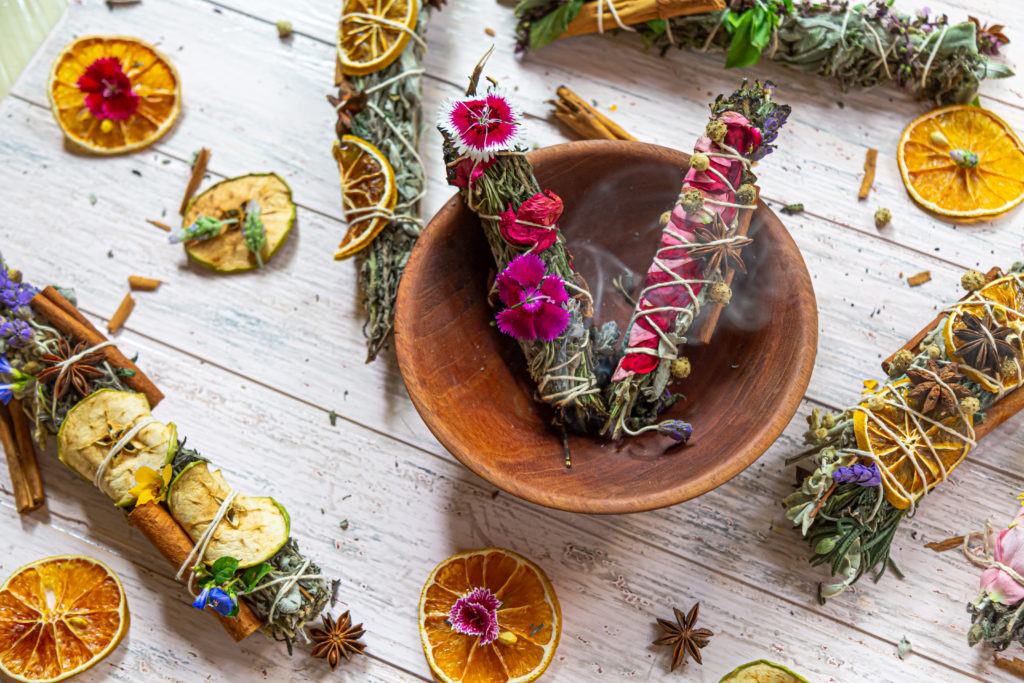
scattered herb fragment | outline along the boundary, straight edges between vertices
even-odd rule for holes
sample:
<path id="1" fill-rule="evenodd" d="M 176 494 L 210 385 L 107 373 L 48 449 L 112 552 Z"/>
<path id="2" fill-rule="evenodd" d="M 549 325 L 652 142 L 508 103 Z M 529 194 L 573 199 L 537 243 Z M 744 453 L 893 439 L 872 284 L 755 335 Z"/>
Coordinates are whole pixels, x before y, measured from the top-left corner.
<path id="1" fill-rule="evenodd" d="M 91 193 L 90 193 L 89 197 L 89 201 L 91 205 L 95 205 L 97 202 L 97 198 L 95 194 Z"/>
<path id="2" fill-rule="evenodd" d="M 290 38 L 293 33 L 292 23 L 290 21 L 282 20 L 277 22 L 276 21 L 276 26 L 279 38 L 283 40 Z"/>
<path id="3" fill-rule="evenodd" d="M 931 276 L 930 271 L 923 271 L 907 278 L 908 285 L 914 287 L 919 286 L 931 280 Z"/>
<path id="4" fill-rule="evenodd" d="M 911 652 L 912 646 L 909 640 L 904 635 L 899 642 L 897 648 L 897 655 L 902 661 L 907 654 Z"/>
<path id="5" fill-rule="evenodd" d="M 332 427 L 336 426 L 337 420 L 337 412 L 333 409 L 328 412 L 329 421 Z"/>
<path id="6" fill-rule="evenodd" d="M 130 314 L 134 307 L 134 300 L 129 292 L 122 300 L 120 304 L 108 323 L 107 328 L 110 333 L 117 332 L 122 326 Z"/>
<path id="7" fill-rule="evenodd" d="M 692 656 L 698 664 L 702 664 L 700 649 L 706 646 L 713 635 L 713 631 L 703 628 L 695 628 L 698 619 L 700 603 L 698 601 L 685 616 L 679 609 L 673 608 L 676 624 L 658 617 L 657 622 L 664 631 L 664 635 L 652 643 L 656 645 L 669 645 L 673 647 L 673 658 L 670 671 L 674 670 L 685 662 L 687 656 Z"/>
<path id="8" fill-rule="evenodd" d="M 804 205 L 801 203 L 790 203 L 792 204 L 787 204 L 781 209 L 783 213 L 789 215 L 793 215 L 804 212 Z"/>

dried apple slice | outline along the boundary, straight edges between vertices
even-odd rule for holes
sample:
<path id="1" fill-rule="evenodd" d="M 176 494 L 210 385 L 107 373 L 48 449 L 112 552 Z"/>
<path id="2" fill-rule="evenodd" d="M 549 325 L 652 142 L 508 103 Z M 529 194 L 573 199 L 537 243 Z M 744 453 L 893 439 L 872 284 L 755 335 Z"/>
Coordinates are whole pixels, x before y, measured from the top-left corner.
<path id="1" fill-rule="evenodd" d="M 210 565 L 222 556 L 238 559 L 240 569 L 257 565 L 271 558 L 289 540 L 290 520 L 285 508 L 269 497 L 250 497 L 237 494 L 224 518 L 218 525 L 204 553 L 203 561 Z M 198 541 L 216 517 L 219 507 L 231 491 L 219 470 L 210 471 L 205 461 L 198 461 L 189 465 L 176 476 L 170 485 L 167 501 L 170 512 L 194 541 Z"/>
<path id="2" fill-rule="evenodd" d="M 92 482 L 101 464 L 115 445 L 130 429 L 151 416 L 149 403 L 144 394 L 106 389 L 102 389 L 89 395 L 69 410 L 58 433 L 58 456 L 60 460 L 87 480 Z M 143 426 L 107 465 L 98 487 L 119 506 L 131 505 L 137 499 L 129 491 L 136 485 L 134 474 L 139 467 L 144 465 L 158 471 L 172 458 L 177 448 L 176 426 L 155 421 Z"/>

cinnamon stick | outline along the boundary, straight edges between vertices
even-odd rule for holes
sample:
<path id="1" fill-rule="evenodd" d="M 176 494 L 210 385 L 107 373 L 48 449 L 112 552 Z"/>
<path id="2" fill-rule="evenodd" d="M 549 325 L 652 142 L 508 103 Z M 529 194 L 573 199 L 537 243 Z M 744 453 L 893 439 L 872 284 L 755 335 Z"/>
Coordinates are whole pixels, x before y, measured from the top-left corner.
<path id="1" fill-rule="evenodd" d="M 189 203 L 202 181 L 206 171 L 207 166 L 211 153 L 209 149 L 203 147 L 200 150 L 193 165 L 191 174 L 179 211 L 181 215 L 185 214 Z"/>
<path id="2" fill-rule="evenodd" d="M 599 31 L 598 18 L 598 9 L 603 10 L 602 19 L 603 30 L 607 31 L 617 28 L 618 24 L 606 5 L 613 3 L 619 19 L 627 26 L 649 21 L 721 10 L 726 8 L 725 0 L 608 0 L 608 2 L 587 2 L 560 37 L 595 33 Z"/>
<path id="3" fill-rule="evenodd" d="M 45 499 L 30 432 L 20 406 L 16 399 L 12 399 L 10 406 L 0 404 L 0 440 L 7 460 L 17 511 L 22 514 L 36 509 L 42 505 Z M 14 414 L 20 414 L 20 427 L 15 424 Z M 27 447 L 22 443 L 27 437 Z"/>
<path id="4" fill-rule="evenodd" d="M 139 529 L 155 548 L 176 571 L 185 562 L 194 547 L 194 543 L 184 530 L 171 516 L 164 507 L 154 502 L 135 507 L 128 516 L 129 522 Z M 244 600 L 239 602 L 239 612 L 235 618 L 224 617 L 212 609 L 205 610 L 214 615 L 229 634 L 236 642 L 240 642 L 264 625 Z"/>
<path id="5" fill-rule="evenodd" d="M 114 333 L 120 329 L 130 314 L 134 307 L 134 300 L 130 293 L 127 293 L 119 305 L 113 316 L 109 319 L 107 327 L 109 332 Z"/>
<path id="6" fill-rule="evenodd" d="M 871 148 L 867 150 L 864 166 L 865 175 L 858 193 L 858 199 L 867 199 L 875 176 L 878 150 Z"/>
<path id="7" fill-rule="evenodd" d="M 87 318 L 52 286 L 48 286 L 32 298 L 31 305 L 34 310 L 45 318 L 60 332 L 71 337 L 75 342 L 84 341 L 92 347 L 108 340 Z M 122 381 L 132 390 L 146 395 L 151 408 L 156 406 L 165 396 L 142 371 L 116 347 L 109 346 L 102 349 L 109 364 L 115 369 L 130 370 L 132 374 L 122 377 Z"/>
<path id="8" fill-rule="evenodd" d="M 133 275 L 132 275 L 128 279 L 129 286 L 132 290 L 147 291 L 154 291 L 162 284 L 162 280 Z"/>
<path id="9" fill-rule="evenodd" d="M 708 344 L 711 340 L 725 305 L 721 303 L 713 302 L 709 300 L 705 305 L 704 309 L 694 322 L 687 336 L 688 340 L 698 344 Z M 749 228 L 755 209 L 740 209 L 735 235 L 744 236 L 748 234 Z M 723 272 L 723 281 L 731 287 L 735 274 L 735 270 L 725 265 Z M 759 193 L 759 189 L 755 185 L 755 190 Z M 755 198 L 754 204 L 759 200 Z"/>
<path id="10" fill-rule="evenodd" d="M 635 138 L 565 86 L 561 86 L 555 91 L 559 99 L 554 102 L 555 108 L 554 117 L 561 122 L 585 139 L 603 139 L 636 140 Z"/>
<path id="11" fill-rule="evenodd" d="M 150 219 L 146 219 L 146 222 L 165 231 L 170 232 L 172 231 L 172 228 L 168 225 L 159 221 L 154 220 Z"/>

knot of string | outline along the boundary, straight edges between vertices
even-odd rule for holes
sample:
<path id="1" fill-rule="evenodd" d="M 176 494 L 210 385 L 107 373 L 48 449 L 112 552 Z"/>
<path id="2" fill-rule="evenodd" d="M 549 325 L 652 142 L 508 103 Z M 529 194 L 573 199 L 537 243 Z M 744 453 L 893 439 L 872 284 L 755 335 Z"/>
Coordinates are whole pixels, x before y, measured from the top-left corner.
<path id="1" fill-rule="evenodd" d="M 222 502 L 213 518 L 193 547 L 184 561 L 179 568 L 175 578 L 181 580 L 186 572 L 189 573 L 187 584 L 188 590 L 193 596 L 197 595 L 193 584 L 195 576 L 194 565 L 203 561 L 207 548 L 213 537 L 219 524 L 223 521 L 237 495 L 232 489 L 229 492 Z"/>
<path id="2" fill-rule="evenodd" d="M 118 454 L 147 426 L 158 421 L 150 415 L 143 418 L 122 434 L 118 440 L 107 453 L 98 466 L 93 478 L 93 483 L 95 487 L 100 488 L 107 470 Z"/>
<path id="3" fill-rule="evenodd" d="M 993 528 L 990 520 L 986 519 L 984 532 L 974 531 L 969 533 L 964 536 L 962 547 L 963 554 L 971 563 L 984 569 L 995 568 L 1004 572 L 1020 585 L 1024 586 L 1024 578 L 1013 568 L 994 559 L 993 550 L 991 540 Z M 980 537 L 981 541 L 980 556 L 977 549 L 971 548 L 971 542 Z"/>
<path id="4" fill-rule="evenodd" d="M 60 368 L 58 375 L 54 384 L 55 389 L 51 406 L 51 414 L 55 414 L 56 410 L 57 394 L 56 387 L 60 385 L 61 378 L 69 368 L 90 354 L 100 349 L 110 346 L 114 346 L 115 342 L 108 340 L 90 347 L 59 362 L 54 366 Z"/>

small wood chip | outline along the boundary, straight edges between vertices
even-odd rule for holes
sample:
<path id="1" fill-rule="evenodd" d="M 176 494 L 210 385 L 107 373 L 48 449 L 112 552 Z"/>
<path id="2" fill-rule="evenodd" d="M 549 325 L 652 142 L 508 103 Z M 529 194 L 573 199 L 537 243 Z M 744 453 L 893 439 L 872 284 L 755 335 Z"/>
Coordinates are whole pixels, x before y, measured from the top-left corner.
<path id="1" fill-rule="evenodd" d="M 1010 658 L 1001 658 L 993 654 L 993 660 L 996 667 L 1009 672 L 1019 677 L 1024 678 L 1024 660 L 1016 657 Z"/>
<path id="2" fill-rule="evenodd" d="M 162 284 L 162 280 L 143 277 L 141 276 L 131 275 L 128 279 L 129 285 L 132 290 L 149 291 L 155 290 Z"/>
<path id="3" fill-rule="evenodd" d="M 925 283 L 931 280 L 931 276 L 930 271 L 923 271 L 907 278 L 907 282 L 911 287 L 915 287 Z"/>
<path id="4" fill-rule="evenodd" d="M 964 536 L 958 536 L 936 542 L 932 542 L 925 544 L 925 547 L 937 552 L 943 552 L 963 546 Z"/>
<path id="5" fill-rule="evenodd" d="M 496 34 L 495 30 L 489 27 L 485 27 L 485 33 L 489 36 L 494 37 Z"/>
<path id="6" fill-rule="evenodd" d="M 129 292 L 124 298 L 108 323 L 107 328 L 110 333 L 114 333 L 120 329 L 130 314 L 134 307 L 134 300 Z"/>
<path id="7" fill-rule="evenodd" d="M 150 219 L 146 219 L 146 222 L 165 231 L 170 232 L 172 231 L 172 228 L 168 225 L 159 221 L 154 220 Z"/>
<path id="8" fill-rule="evenodd" d="M 865 175 L 858 193 L 858 199 L 866 199 L 870 191 L 875 175 L 878 151 L 872 148 L 867 151 L 864 167 Z"/>
<path id="9" fill-rule="evenodd" d="M 198 154 L 192 168 L 192 174 L 189 180 L 179 211 L 180 215 L 184 215 L 189 202 L 199 187 L 206 172 L 207 165 L 211 155 L 211 151 L 203 146 Z"/>

